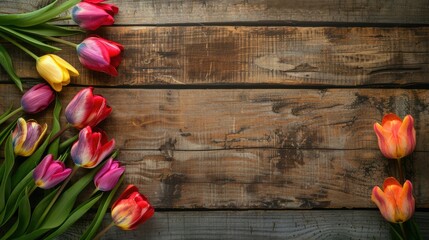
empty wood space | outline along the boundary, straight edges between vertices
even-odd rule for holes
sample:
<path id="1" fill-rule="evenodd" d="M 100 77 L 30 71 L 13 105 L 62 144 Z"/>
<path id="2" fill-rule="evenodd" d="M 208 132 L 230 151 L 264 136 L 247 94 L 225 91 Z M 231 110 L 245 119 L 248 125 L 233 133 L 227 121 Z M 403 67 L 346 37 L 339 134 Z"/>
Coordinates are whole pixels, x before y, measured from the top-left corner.
<path id="1" fill-rule="evenodd" d="M 100 125 L 116 142 L 121 151 L 118 159 L 127 167 L 124 187 L 128 182 L 137 185 L 153 204 L 157 211 L 152 219 L 135 231 L 110 230 L 103 239 L 386 239 L 389 235 L 389 227 L 370 198 L 372 187 L 381 185 L 386 177 L 394 175 L 393 162 L 384 158 L 379 150 L 373 124 L 381 121 L 383 115 L 392 112 L 402 117 L 409 113 L 414 117 L 417 140 L 416 151 L 406 159 L 406 177 L 413 182 L 417 210 L 415 217 L 425 238 L 429 238 L 429 176 L 429 23 L 429 1 L 342 1 L 238 0 L 198 1 L 168 0 L 150 1 L 112 0 L 120 9 L 114 26 L 104 27 L 94 33 L 125 45 L 123 60 L 116 78 L 84 69 L 79 63 L 74 49 L 64 45 L 60 55 L 77 68 L 82 74 L 60 93 L 63 109 L 80 88 L 94 86 L 94 93 L 104 95 L 113 109 L 112 115 Z M 25 89 L 41 81 L 36 72 L 34 59 L 8 45 L 19 76 L 23 77 Z M 8 78 L 4 71 L 0 69 L 0 111 L 8 108 L 12 102 L 17 108 L 21 94 Z M 42 7 L 51 1 L 4 0 L 0 4 L 0 12 L 23 12 Z M 90 220 L 89 216 L 64 235 L 62 239 L 76 239 Z M 52 123 L 51 109 L 45 113 L 31 116 L 41 122 Z M 67 38 L 77 43 L 83 40 L 86 34 Z M 64 136 L 76 135 L 77 130 L 70 130 Z M 110 223 L 110 215 L 106 215 L 104 224 Z"/>

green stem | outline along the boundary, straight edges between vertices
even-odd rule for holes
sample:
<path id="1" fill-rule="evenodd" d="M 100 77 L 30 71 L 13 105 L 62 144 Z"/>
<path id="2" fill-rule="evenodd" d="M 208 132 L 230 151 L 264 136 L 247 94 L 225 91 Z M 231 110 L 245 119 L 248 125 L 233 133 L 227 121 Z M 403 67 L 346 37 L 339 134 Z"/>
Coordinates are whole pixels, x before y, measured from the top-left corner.
<path id="1" fill-rule="evenodd" d="M 108 226 L 98 233 L 94 238 L 94 240 L 97 240 L 101 238 L 109 229 L 115 225 L 114 222 L 111 222 Z"/>
<path id="2" fill-rule="evenodd" d="M 60 43 L 76 48 L 79 45 L 74 43 L 73 43 L 69 41 L 54 37 L 48 36 L 44 36 L 46 39 Z"/>
<path id="3" fill-rule="evenodd" d="M 36 61 L 39 57 L 33 53 L 28 49 L 22 45 L 20 44 L 16 41 L 4 34 L 0 33 L 0 37 L 1 37 L 10 42 L 19 48 L 32 57 L 33 57 Z M 6 29 L 2 26 L 0 26 L 0 29 Z"/>
<path id="4" fill-rule="evenodd" d="M 6 116 L 0 120 L 0 125 L 10 118 L 11 117 L 16 114 L 23 110 L 22 106 L 18 108 L 10 113 Z"/>
<path id="5" fill-rule="evenodd" d="M 68 122 L 67 125 L 59 131 L 49 140 L 49 144 L 50 144 L 57 138 L 65 132 L 68 128 L 72 127 Z"/>
<path id="6" fill-rule="evenodd" d="M 399 222 L 399 223 L 403 237 L 404 240 L 407 240 L 407 236 L 402 222 Z"/>
<path id="7" fill-rule="evenodd" d="M 397 160 L 397 164 L 399 173 L 400 182 L 402 185 L 405 181 L 405 180 L 402 167 L 401 158 L 398 158 Z"/>
<path id="8" fill-rule="evenodd" d="M 68 16 L 58 17 L 54 18 L 48 21 L 51 22 L 66 20 L 71 20 L 72 18 L 69 14 Z"/>
<path id="9" fill-rule="evenodd" d="M 37 187 L 33 182 L 33 186 L 30 190 L 28 194 L 29 197 L 33 192 L 34 192 Z"/>
<path id="10" fill-rule="evenodd" d="M 79 168 L 79 167 L 75 165 L 70 175 L 69 176 L 63 183 L 56 193 L 56 194 L 47 207 L 38 221 L 36 228 L 40 226 L 46 216 L 49 212 L 53 205 L 60 195 L 70 180 L 77 171 Z"/>

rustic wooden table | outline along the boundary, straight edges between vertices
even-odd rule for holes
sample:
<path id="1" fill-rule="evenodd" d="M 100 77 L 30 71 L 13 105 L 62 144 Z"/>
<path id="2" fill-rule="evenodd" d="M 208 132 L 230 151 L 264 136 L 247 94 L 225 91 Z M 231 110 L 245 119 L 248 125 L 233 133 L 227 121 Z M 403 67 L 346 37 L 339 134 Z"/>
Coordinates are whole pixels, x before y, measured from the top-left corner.
<path id="1" fill-rule="evenodd" d="M 65 105 L 83 86 L 95 86 L 95 93 L 105 95 L 114 112 L 101 126 L 116 140 L 121 152 L 119 158 L 126 166 L 126 183 L 134 183 L 148 196 L 157 211 L 152 219 L 135 231 L 110 230 L 104 239 L 345 239 L 386 239 L 390 231 L 370 198 L 373 186 L 382 184 L 384 178 L 391 175 L 388 161 L 380 153 L 372 125 L 389 112 L 414 115 L 417 134 L 417 149 L 407 161 L 407 177 L 414 183 L 417 211 L 415 216 L 425 237 L 429 239 L 429 160 L 429 2 L 425 0 L 406 1 L 260 0 L 111 0 L 121 8 L 114 26 L 101 28 L 95 33 L 125 45 L 124 58 L 116 78 L 86 70 L 80 65 L 73 49 L 65 48 L 60 55 L 82 72 L 61 94 Z M 15 65 L 27 88 L 40 80 L 35 70 L 34 61 L 19 51 L 12 51 Z M 0 106 L 2 110 L 11 102 L 17 102 L 21 95 L 1 71 Z M 0 4 L 2 11 L 27 11 L 46 5 L 49 1 L 3 0 Z M 61 239 L 74 239 L 86 223 L 82 221 Z M 70 39 L 79 42 L 86 36 L 77 36 Z M 49 121 L 50 116 L 39 116 Z"/>

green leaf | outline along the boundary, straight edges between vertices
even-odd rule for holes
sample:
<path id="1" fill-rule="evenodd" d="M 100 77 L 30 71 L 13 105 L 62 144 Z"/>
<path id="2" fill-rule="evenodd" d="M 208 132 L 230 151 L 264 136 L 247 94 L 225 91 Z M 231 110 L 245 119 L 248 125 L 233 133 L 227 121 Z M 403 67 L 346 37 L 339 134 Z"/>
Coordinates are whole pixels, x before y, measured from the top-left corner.
<path id="1" fill-rule="evenodd" d="M 32 12 L 19 14 L 0 14 L 0 25 L 12 25 L 16 26 L 25 27 L 37 25 L 48 21 L 54 18 L 58 15 L 81 1 L 79 0 L 70 0 L 65 2 L 59 6 L 56 6 L 57 0 L 55 0 L 50 4 L 42 8 Z"/>
<path id="2" fill-rule="evenodd" d="M 78 28 L 63 27 L 46 23 L 41 24 L 29 27 L 9 27 L 13 30 L 29 34 L 37 35 L 41 36 L 60 37 L 68 36 L 85 33 L 86 32 Z"/>
<path id="3" fill-rule="evenodd" d="M 103 194 L 102 193 L 97 196 L 90 199 L 80 205 L 74 210 L 63 224 L 51 234 L 44 238 L 45 240 L 49 240 L 54 238 L 65 232 L 68 228 L 78 220 L 89 210 L 90 210 L 93 205 L 100 199 Z"/>
<path id="4" fill-rule="evenodd" d="M 29 157 L 19 166 L 16 172 L 13 176 L 12 181 L 12 186 L 16 186 L 30 171 L 36 167 L 42 158 L 43 153 L 44 154 L 45 150 L 49 143 L 50 135 L 52 134 L 49 134 L 41 146 Z"/>
<path id="5" fill-rule="evenodd" d="M 23 193 L 25 193 L 25 189 L 29 187 L 31 188 L 35 186 L 32 177 L 32 172 L 29 172 L 26 177 L 20 181 L 18 185 L 14 188 L 8 198 L 4 212 L 3 220 L 1 224 L 0 225 L 1 226 L 7 222 L 13 215 L 18 208 L 19 200 L 22 196 Z"/>
<path id="6" fill-rule="evenodd" d="M 98 171 L 102 164 L 93 169 L 88 173 L 82 177 L 75 183 L 66 190 L 59 198 L 52 207 L 49 212 L 45 219 L 40 228 L 49 228 L 51 229 L 60 226 L 64 222 L 71 211 L 76 200 L 80 192 L 92 181 L 94 176 Z"/>
<path id="7" fill-rule="evenodd" d="M 34 209 L 32 214 L 30 223 L 28 227 L 27 232 L 31 232 L 35 230 L 36 230 L 37 225 L 38 221 L 43 214 L 45 210 L 56 194 L 59 188 L 57 188 L 57 189 L 51 192 L 40 201 Z"/>
<path id="8" fill-rule="evenodd" d="M 19 223 L 17 231 L 14 234 L 14 236 L 18 236 L 24 233 L 29 224 L 31 215 L 31 209 L 28 190 L 26 190 L 23 197 L 21 198 L 19 206 L 18 217 L 18 221 Z"/>
<path id="9" fill-rule="evenodd" d="M 62 106 L 58 96 L 58 94 L 55 100 L 55 105 L 53 113 L 53 118 L 51 134 L 55 136 L 61 129 L 60 124 L 60 115 Z M 54 157 L 54 159 L 57 159 L 58 157 L 59 144 L 60 138 L 58 137 L 51 143 L 48 149 L 48 153 L 52 154 Z"/>
<path id="10" fill-rule="evenodd" d="M 25 26 L 38 25 L 32 21 L 34 19 L 39 15 L 47 14 L 46 13 L 50 10 L 55 7 L 57 0 L 55 0 L 50 4 L 44 7 L 34 11 L 26 13 L 12 14 L 0 14 L 0 25 L 10 25 L 21 26 Z"/>
<path id="11" fill-rule="evenodd" d="M 97 211 L 96 215 L 94 216 L 93 220 L 86 230 L 82 235 L 80 239 L 82 240 L 86 239 L 88 240 L 92 240 L 96 234 L 100 226 L 109 206 L 111 205 L 111 202 L 114 196 L 122 182 L 124 177 L 124 173 L 114 188 L 109 194 L 108 196 L 103 196 L 103 198 Z"/>
<path id="12" fill-rule="evenodd" d="M 35 38 L 19 32 L 7 27 L 1 26 L 0 27 L 0 31 L 1 31 L 8 34 L 13 36 L 16 38 L 28 43 L 29 44 L 33 46 L 38 48 L 43 51 L 48 52 L 58 51 L 62 49 L 45 43 Z"/>
<path id="13" fill-rule="evenodd" d="M 4 168 L 3 172 L 2 179 L 0 186 L 0 212 L 3 214 L 6 203 L 6 196 L 9 196 L 8 188 L 8 184 L 10 187 L 10 174 L 14 165 L 15 159 L 14 152 L 12 144 L 12 137 L 10 134 L 6 141 L 5 152 L 5 156 L 4 165 L 3 163 Z M 1 216 L 0 221 L 1 222 L 3 221 L 2 217 Z"/>
<path id="14" fill-rule="evenodd" d="M 14 69 L 10 55 L 8 53 L 5 48 L 1 45 L 0 46 L 0 65 L 4 68 L 6 72 L 12 80 L 16 85 L 21 92 L 23 91 L 21 80 L 17 75 Z"/>
<path id="15" fill-rule="evenodd" d="M 0 132 L 0 146 L 4 141 L 9 135 L 14 127 L 15 127 L 16 123 L 16 119 L 10 123 L 7 127 L 3 129 L 4 130 Z M 1 174 L 0 176 L 2 176 Z"/>
<path id="16" fill-rule="evenodd" d="M 399 224 L 395 223 L 389 223 L 390 227 L 390 233 L 392 240 L 404 240 L 402 236 L 401 231 Z"/>

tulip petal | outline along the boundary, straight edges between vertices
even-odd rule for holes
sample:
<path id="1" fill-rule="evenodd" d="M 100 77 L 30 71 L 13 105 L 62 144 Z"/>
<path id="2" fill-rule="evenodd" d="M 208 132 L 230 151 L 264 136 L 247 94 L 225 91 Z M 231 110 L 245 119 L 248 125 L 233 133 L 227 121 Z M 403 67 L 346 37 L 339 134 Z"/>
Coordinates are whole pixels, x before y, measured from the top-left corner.
<path id="1" fill-rule="evenodd" d="M 395 222 L 395 202 L 388 196 L 377 186 L 373 188 L 373 189 L 371 197 L 372 201 L 376 204 L 384 218 L 390 222 Z"/>
<path id="2" fill-rule="evenodd" d="M 33 178 L 36 179 L 41 179 L 45 174 L 49 166 L 53 160 L 53 158 L 52 154 L 47 154 L 43 159 L 36 167 L 33 172 Z"/>
<path id="3" fill-rule="evenodd" d="M 93 101 L 93 92 L 92 94 L 93 89 L 91 86 L 80 91 L 76 95 L 70 102 L 66 108 L 65 113 L 66 118 L 69 123 L 78 128 L 82 128 L 86 126 L 87 119 L 89 116 L 91 114 L 94 102 Z"/>
<path id="4" fill-rule="evenodd" d="M 391 131 L 388 131 L 383 128 L 383 126 L 378 123 L 374 123 L 374 130 L 377 136 L 378 140 L 378 144 L 380 149 L 384 156 L 388 158 L 395 159 L 397 158 L 396 153 L 396 144 Z"/>
<path id="5" fill-rule="evenodd" d="M 62 69 L 58 67 L 51 54 L 49 54 L 39 58 L 38 63 L 37 65 L 36 63 L 36 68 L 38 72 L 42 77 L 43 78 L 51 84 L 54 83 L 61 83 L 63 79 L 63 73 Z"/>
<path id="6" fill-rule="evenodd" d="M 60 57 L 56 55 L 51 54 L 50 56 L 54 59 L 56 63 L 65 68 L 69 71 L 71 76 L 79 76 L 79 72 L 70 64 L 66 61 Z"/>
<path id="7" fill-rule="evenodd" d="M 383 127 L 386 123 L 394 121 L 400 121 L 400 122 L 402 121 L 396 114 L 390 113 L 391 114 L 387 114 L 383 117 L 382 122 Z"/>
<path id="8" fill-rule="evenodd" d="M 410 219 L 413 214 L 414 214 L 415 208 L 415 200 L 412 194 L 412 190 L 413 188 L 411 182 L 407 180 L 404 184 L 404 185 L 398 199 L 397 200 L 397 206 L 399 210 L 399 216 L 400 214 L 398 221 L 404 222 Z"/>

